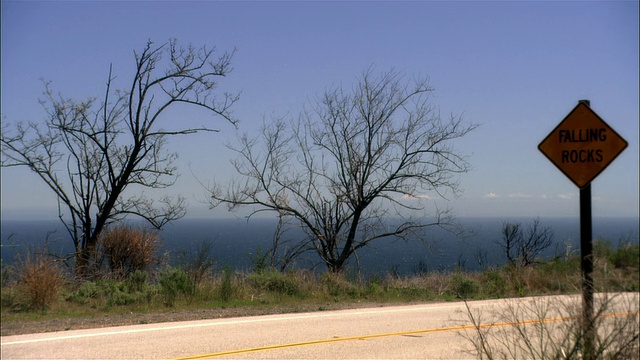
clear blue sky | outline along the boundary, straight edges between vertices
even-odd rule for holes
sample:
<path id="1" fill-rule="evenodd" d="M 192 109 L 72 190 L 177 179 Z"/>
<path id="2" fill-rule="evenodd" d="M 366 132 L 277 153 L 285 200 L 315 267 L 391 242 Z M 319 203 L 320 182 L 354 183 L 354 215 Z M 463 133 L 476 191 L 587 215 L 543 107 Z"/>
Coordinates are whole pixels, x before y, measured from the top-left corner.
<path id="1" fill-rule="evenodd" d="M 133 49 L 141 49 L 149 39 L 160 43 L 174 37 L 187 44 L 215 46 L 220 50 L 238 49 L 233 62 L 234 71 L 220 84 L 223 90 L 243 92 L 234 112 L 240 121 L 238 131 L 254 134 L 266 115 L 296 114 L 307 101 L 333 85 L 351 86 L 356 76 L 373 64 L 381 72 L 393 67 L 407 75 L 428 76 L 436 92 L 434 101 L 443 115 L 462 113 L 468 121 L 483 125 L 456 145 L 471 156 L 472 171 L 461 178 L 463 197 L 437 203 L 441 206 L 451 206 L 461 216 L 533 217 L 538 216 L 579 216 L 578 189 L 537 150 L 537 145 L 581 99 L 590 99 L 592 108 L 629 142 L 629 146 L 592 184 L 594 216 L 638 216 L 638 2 L 303 2 L 44 1 L 2 1 L 1 108 L 3 122 L 44 121 L 45 113 L 38 103 L 43 91 L 41 78 L 52 81 L 55 90 L 75 99 L 101 95 L 111 63 L 117 76 L 116 85 L 125 88 L 132 73 Z M 225 179 L 231 174 L 230 155 L 222 144 L 235 137 L 236 129 L 218 119 L 203 119 L 203 124 L 212 121 L 222 132 L 170 140 L 170 149 L 180 152 L 179 168 L 181 175 L 175 186 L 167 191 L 183 194 L 190 203 L 189 216 L 222 216 L 226 211 L 204 211 L 201 201 L 207 197 L 193 175 L 204 181 Z M 38 178 L 25 169 L 2 168 L 2 218 L 39 218 L 56 216 L 55 199 Z"/>

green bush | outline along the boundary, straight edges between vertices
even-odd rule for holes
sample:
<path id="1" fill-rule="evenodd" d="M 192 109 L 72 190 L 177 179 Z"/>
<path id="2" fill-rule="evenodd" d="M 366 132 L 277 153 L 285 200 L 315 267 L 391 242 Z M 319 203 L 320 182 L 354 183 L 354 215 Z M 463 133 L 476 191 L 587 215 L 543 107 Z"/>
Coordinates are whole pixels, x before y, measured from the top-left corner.
<path id="1" fill-rule="evenodd" d="M 608 259 L 613 252 L 613 248 L 611 242 L 606 239 L 598 238 L 593 241 L 593 253 L 596 258 L 601 258 Z"/>
<path id="2" fill-rule="evenodd" d="M 365 290 L 367 295 L 378 295 L 382 293 L 387 289 L 384 285 L 383 287 L 382 281 L 379 277 L 375 276 L 368 283 Z"/>
<path id="3" fill-rule="evenodd" d="M 337 274 L 329 272 L 326 272 L 321 278 L 320 282 L 325 291 L 331 296 L 335 298 L 339 296 L 350 295 L 348 296 L 354 297 L 358 295 L 358 287 L 346 279 L 343 274 Z"/>
<path id="4" fill-rule="evenodd" d="M 135 303 L 139 300 L 138 294 L 129 292 L 125 283 L 120 283 L 113 281 L 109 281 L 105 283 L 107 287 L 106 294 L 107 292 L 107 300 L 106 307 L 127 305 Z"/>
<path id="5" fill-rule="evenodd" d="M 159 280 L 160 290 L 164 298 L 165 305 L 170 307 L 174 306 L 176 300 L 179 295 L 183 295 L 188 298 L 192 297 L 195 293 L 195 286 L 193 282 L 184 270 L 177 268 L 168 268 L 161 272 Z"/>
<path id="6" fill-rule="evenodd" d="M 90 299 L 94 299 L 104 295 L 104 291 L 100 287 L 98 282 L 83 282 L 77 289 L 67 296 L 66 301 L 72 301 L 77 302 L 81 304 L 89 303 Z"/>
<path id="7" fill-rule="evenodd" d="M 627 244 L 623 244 L 616 249 L 611 256 L 611 261 L 616 268 L 629 268 L 640 269 L 640 246 Z"/>
<path id="8" fill-rule="evenodd" d="M 496 270 L 487 270 L 482 273 L 482 278 L 481 282 L 483 285 L 483 291 L 490 297 L 501 298 L 507 293 L 508 285 L 507 281 L 500 271 Z"/>
<path id="9" fill-rule="evenodd" d="M 127 291 L 131 293 L 136 292 L 144 292 L 147 286 L 148 275 L 145 271 L 136 270 L 135 272 L 131 273 L 125 281 L 124 284 L 127 288 Z"/>
<path id="10" fill-rule="evenodd" d="M 457 273 L 452 276 L 451 281 L 451 290 L 452 294 L 462 299 L 467 299 L 472 297 L 477 294 L 478 290 L 478 284 L 468 277 L 461 273 Z"/>
<path id="11" fill-rule="evenodd" d="M 544 275 L 552 276 L 563 275 L 577 274 L 580 270 L 580 257 L 574 256 L 567 259 L 559 258 L 553 259 L 546 261 L 542 262 L 539 267 L 540 272 Z"/>
<path id="12" fill-rule="evenodd" d="M 227 266 L 225 268 L 219 292 L 220 299 L 225 302 L 229 301 L 232 298 L 234 290 L 233 287 L 233 275 L 231 267 Z"/>
<path id="13" fill-rule="evenodd" d="M 114 280 L 101 280 L 94 282 L 87 282 L 83 283 L 74 291 L 67 296 L 65 300 L 82 304 L 92 303 L 94 307 L 98 304 L 104 304 L 107 308 L 113 306 L 119 306 L 151 301 L 153 293 L 146 283 L 146 273 L 132 273 L 129 279 L 121 283 Z"/>
<path id="14" fill-rule="evenodd" d="M 271 291 L 279 294 L 292 296 L 301 295 L 301 290 L 294 275 L 279 272 L 275 270 L 265 271 L 266 272 L 253 273 L 249 275 L 248 279 L 252 285 L 263 290 Z"/>
<path id="15" fill-rule="evenodd" d="M 1 305 L 3 309 L 10 309 L 11 312 L 25 312 L 31 309 L 30 302 L 30 297 L 27 291 L 23 285 L 15 284 L 13 286 L 3 287 L 1 293 Z"/>

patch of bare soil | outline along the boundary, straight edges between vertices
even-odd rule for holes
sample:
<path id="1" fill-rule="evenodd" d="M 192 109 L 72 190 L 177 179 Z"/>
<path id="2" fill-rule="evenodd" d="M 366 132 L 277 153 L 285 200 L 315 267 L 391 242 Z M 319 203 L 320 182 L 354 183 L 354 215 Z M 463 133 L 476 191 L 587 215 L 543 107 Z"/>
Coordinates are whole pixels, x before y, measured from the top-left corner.
<path id="1" fill-rule="evenodd" d="M 394 305 L 388 304 L 356 302 L 352 303 L 334 303 L 320 306 L 316 304 L 277 306 L 261 308 L 230 308 L 175 310 L 170 312 L 154 313 L 107 314 L 89 318 L 59 318 L 40 321 L 8 321 L 2 320 L 0 324 L 0 334 L 4 336 L 61 331 L 118 326 L 157 323 L 239 317 L 264 315 L 308 312 L 376 307 Z"/>

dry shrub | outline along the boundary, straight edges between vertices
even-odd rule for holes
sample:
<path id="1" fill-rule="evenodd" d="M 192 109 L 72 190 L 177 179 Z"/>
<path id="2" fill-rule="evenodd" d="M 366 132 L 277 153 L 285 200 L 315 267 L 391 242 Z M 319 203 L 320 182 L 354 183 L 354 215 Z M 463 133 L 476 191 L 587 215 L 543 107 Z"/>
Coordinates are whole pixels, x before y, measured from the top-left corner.
<path id="1" fill-rule="evenodd" d="M 588 357 L 592 359 L 639 359 L 638 347 L 639 331 L 638 313 L 639 299 L 637 293 L 603 293 L 594 295 L 594 317 L 588 326 L 595 328 L 595 343 L 589 354 L 584 354 L 584 346 L 585 326 L 582 322 L 581 298 L 577 296 L 566 296 L 540 297 L 504 300 L 498 305 L 484 308 L 475 304 L 466 303 L 468 320 L 472 323 L 461 334 L 471 345 L 466 351 L 480 359 L 571 359 L 580 360 Z"/>
<path id="2" fill-rule="evenodd" d="M 118 226 L 108 229 L 101 237 L 99 243 L 106 258 L 112 276 L 119 279 L 124 279 L 136 271 L 144 271 L 156 261 L 156 253 L 160 246 L 160 240 L 156 232 L 148 229 L 140 229 L 123 226 Z"/>
<path id="3" fill-rule="evenodd" d="M 25 259 L 19 266 L 18 270 L 19 280 L 19 284 L 23 286 L 27 294 L 28 304 L 23 304 L 32 309 L 46 310 L 57 298 L 64 283 L 64 278 L 61 270 L 59 266 L 55 261 L 46 258 L 41 254 L 38 253 L 34 258 L 30 253 L 26 253 Z"/>
<path id="4" fill-rule="evenodd" d="M 426 274 L 426 275 L 422 277 L 424 280 L 425 287 L 429 289 L 435 293 L 439 296 L 441 296 L 450 291 L 450 275 L 436 272 Z"/>
<path id="5" fill-rule="evenodd" d="M 319 286 L 316 276 L 312 270 L 304 269 L 291 269 L 286 272 L 292 274 L 297 280 L 298 285 L 303 291 L 307 291 L 311 292 L 320 290 L 321 286 Z M 284 273 L 285 271 L 280 271 Z"/>
<path id="6" fill-rule="evenodd" d="M 402 290 L 421 289 L 430 293 L 440 295 L 444 294 L 444 293 L 448 287 L 448 281 L 446 281 L 446 275 L 435 273 L 424 273 L 418 276 L 407 276 L 403 277 L 387 276 L 384 279 L 382 283 L 387 289 L 398 289 Z M 440 282 L 439 279 L 445 279 Z"/>

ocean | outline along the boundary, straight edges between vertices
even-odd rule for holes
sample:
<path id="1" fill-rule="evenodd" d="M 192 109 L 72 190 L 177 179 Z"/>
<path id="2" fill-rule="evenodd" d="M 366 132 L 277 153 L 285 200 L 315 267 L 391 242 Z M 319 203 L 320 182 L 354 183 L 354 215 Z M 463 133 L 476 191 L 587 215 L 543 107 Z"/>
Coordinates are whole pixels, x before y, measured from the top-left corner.
<path id="1" fill-rule="evenodd" d="M 458 268 L 473 272 L 484 267 L 505 264 L 506 258 L 495 241 L 501 239 L 502 218 L 460 218 L 459 221 L 466 231 L 466 235 L 461 237 L 438 228 L 430 228 L 425 241 L 379 240 L 358 251 L 359 269 L 365 276 L 382 276 L 389 273 L 400 275 L 410 275 L 426 271 L 451 271 Z M 197 252 L 203 241 L 212 244 L 212 255 L 219 270 L 229 265 L 236 270 L 247 270 L 252 268 L 252 261 L 258 252 L 264 253 L 270 248 L 277 222 L 273 219 L 255 218 L 250 220 L 242 219 L 182 219 L 168 225 L 159 233 L 163 244 L 161 252 L 168 255 L 167 261 L 171 263 Z M 72 252 L 72 243 L 60 222 L 56 220 L 41 221 L 1 221 L 2 265 L 10 265 L 18 254 L 24 253 L 25 249 L 44 246 L 46 240 L 49 253 L 67 254 Z M 559 254 L 572 253 L 579 254 L 579 218 L 540 218 L 540 226 L 550 226 L 554 232 L 554 244 L 541 255 L 546 258 Z M 593 237 L 607 239 L 615 247 L 622 241 L 638 242 L 638 218 L 593 218 Z M 296 261 L 295 266 L 299 268 L 311 268 L 321 271 L 325 268 L 315 253 L 309 252 Z M 521 223 L 525 230 L 533 223 L 533 218 L 515 218 L 508 221 Z M 299 230 L 293 230 L 284 235 L 283 240 L 300 238 L 304 234 Z M 356 271 L 356 261 L 353 257 L 347 266 L 347 271 Z"/>

